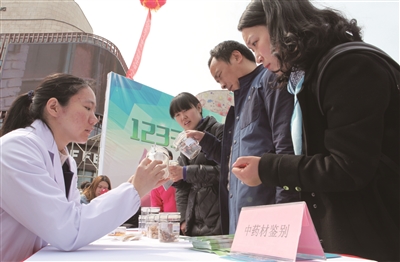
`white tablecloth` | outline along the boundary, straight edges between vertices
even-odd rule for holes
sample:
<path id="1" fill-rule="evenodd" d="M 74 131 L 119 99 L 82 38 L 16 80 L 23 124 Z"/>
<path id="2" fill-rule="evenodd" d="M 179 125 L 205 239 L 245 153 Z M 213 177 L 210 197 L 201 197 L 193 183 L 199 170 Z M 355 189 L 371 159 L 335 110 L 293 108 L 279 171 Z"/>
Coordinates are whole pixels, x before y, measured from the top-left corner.
<path id="1" fill-rule="evenodd" d="M 105 237 L 77 250 L 70 252 L 65 252 L 58 250 L 50 245 L 46 247 L 27 259 L 27 261 L 224 261 L 228 261 L 214 254 L 196 251 L 191 250 L 192 244 L 187 241 L 180 240 L 180 242 L 166 243 L 162 243 L 155 239 L 151 239 L 144 237 L 138 240 L 123 242 L 112 237 Z"/>
<path id="2" fill-rule="evenodd" d="M 123 242 L 112 237 L 106 236 L 78 250 L 71 252 L 65 252 L 58 250 L 50 245 L 44 248 L 25 261 L 224 261 L 230 261 L 215 254 L 192 250 L 192 244 L 187 241 L 182 240 L 172 243 L 162 243 L 157 240 L 143 237 L 139 240 L 133 241 Z M 363 262 L 369 261 L 348 257 L 340 257 L 326 260 L 330 262 L 346 261 Z"/>

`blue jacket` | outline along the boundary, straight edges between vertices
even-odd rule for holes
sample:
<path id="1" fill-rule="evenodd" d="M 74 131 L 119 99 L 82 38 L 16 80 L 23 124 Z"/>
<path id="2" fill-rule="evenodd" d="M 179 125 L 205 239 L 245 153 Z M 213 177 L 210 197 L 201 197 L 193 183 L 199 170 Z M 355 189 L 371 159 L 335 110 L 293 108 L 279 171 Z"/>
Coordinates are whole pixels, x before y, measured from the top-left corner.
<path id="1" fill-rule="evenodd" d="M 253 206 L 298 201 L 300 195 L 296 192 L 289 192 L 274 186 L 261 185 L 256 187 L 250 187 L 242 184 L 229 169 L 239 156 L 260 156 L 265 153 L 293 154 L 293 149 L 290 131 L 290 122 L 293 109 L 293 96 L 285 90 L 276 90 L 267 85 L 274 80 L 275 75 L 260 65 L 253 72 L 239 79 L 240 89 L 234 91 L 235 106 L 230 108 L 226 118 L 222 142 L 207 132 L 200 143 L 207 157 L 219 163 L 221 168 L 220 183 L 220 205 L 223 234 L 235 233 L 241 208 L 247 206 Z"/>

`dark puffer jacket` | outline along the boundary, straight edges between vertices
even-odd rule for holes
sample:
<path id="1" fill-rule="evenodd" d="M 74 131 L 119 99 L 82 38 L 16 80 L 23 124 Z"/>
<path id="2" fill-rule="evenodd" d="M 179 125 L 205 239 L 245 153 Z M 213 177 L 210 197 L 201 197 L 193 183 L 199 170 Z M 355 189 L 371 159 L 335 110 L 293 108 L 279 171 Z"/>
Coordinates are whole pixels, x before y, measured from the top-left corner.
<path id="1" fill-rule="evenodd" d="M 181 222 L 186 221 L 186 226 L 185 235 L 192 236 L 217 235 L 222 233 L 221 227 L 219 203 L 219 183 L 220 167 L 214 161 L 206 159 L 205 154 L 201 151 L 196 158 L 190 160 L 182 154 L 178 157 L 178 161 L 181 166 L 186 166 L 186 181 L 182 180 L 172 184 L 176 189 L 176 199 L 178 211 L 181 213 Z M 206 131 L 221 139 L 223 134 L 223 124 L 217 122 L 215 118 L 211 116 L 206 116 L 196 129 L 202 131 Z"/>

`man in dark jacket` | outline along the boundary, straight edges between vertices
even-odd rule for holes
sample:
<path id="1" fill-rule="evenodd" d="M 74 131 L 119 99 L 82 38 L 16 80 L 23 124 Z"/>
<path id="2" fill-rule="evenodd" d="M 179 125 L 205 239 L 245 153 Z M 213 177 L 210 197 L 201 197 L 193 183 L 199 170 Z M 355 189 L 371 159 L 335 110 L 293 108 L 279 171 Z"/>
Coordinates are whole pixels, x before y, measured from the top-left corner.
<path id="1" fill-rule="evenodd" d="M 206 132 L 202 138 L 200 143 L 207 157 L 221 164 L 220 191 L 221 222 L 224 234 L 235 233 L 240 213 L 242 207 L 290 202 L 299 200 L 299 194 L 295 191 L 285 191 L 279 187 L 261 185 L 257 187 L 249 187 L 237 179 L 231 172 L 231 165 L 239 156 L 256 155 L 261 155 L 265 153 L 293 154 L 293 150 L 290 132 L 290 121 L 293 108 L 293 96 L 286 91 L 274 90 L 269 84 L 274 78 L 274 74 L 261 66 L 257 66 L 252 52 L 244 45 L 234 41 L 224 41 L 211 50 L 208 64 L 212 75 L 222 88 L 234 92 L 234 105 L 230 108 L 225 122 L 224 135 L 222 141 Z"/>

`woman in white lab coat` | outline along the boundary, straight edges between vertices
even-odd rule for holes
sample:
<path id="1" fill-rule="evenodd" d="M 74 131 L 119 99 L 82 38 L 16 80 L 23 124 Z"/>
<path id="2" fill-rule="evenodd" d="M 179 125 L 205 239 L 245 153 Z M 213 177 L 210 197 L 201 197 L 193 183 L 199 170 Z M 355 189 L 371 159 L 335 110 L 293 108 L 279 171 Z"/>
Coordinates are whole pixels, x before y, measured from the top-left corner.
<path id="1" fill-rule="evenodd" d="M 45 78 L 38 88 L 18 97 L 8 111 L 0 133 L 1 160 L 0 165 L 1 178 L 0 183 L 0 218 L 1 224 L 0 261 L 22 261 L 49 243 L 61 250 L 68 251 L 75 250 L 103 236 L 113 230 L 137 212 L 140 205 L 140 197 L 166 181 L 162 179 L 164 165 L 159 161 L 143 160 L 138 167 L 135 174 L 126 182 L 107 193 L 96 198 L 87 205 L 80 205 L 80 195 L 77 186 L 77 168 L 74 159 L 68 154 L 66 147 L 69 142 L 85 143 L 98 120 L 95 115 L 96 100 L 94 92 L 84 80 L 74 76 L 65 74 L 54 74 Z"/>

